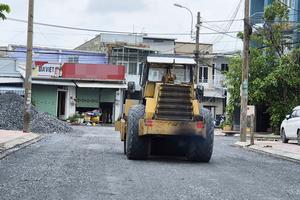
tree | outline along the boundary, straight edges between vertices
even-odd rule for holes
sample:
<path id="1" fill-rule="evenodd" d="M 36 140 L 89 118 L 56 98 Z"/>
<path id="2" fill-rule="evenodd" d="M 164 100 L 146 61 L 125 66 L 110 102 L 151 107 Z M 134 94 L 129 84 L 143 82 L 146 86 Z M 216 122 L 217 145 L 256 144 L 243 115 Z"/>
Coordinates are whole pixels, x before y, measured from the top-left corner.
<path id="1" fill-rule="evenodd" d="M 5 12 L 6 13 L 8 14 L 10 11 L 10 7 L 8 5 L 4 4 L 1 4 L 0 2 L 0 19 L 5 20 L 6 18 Z"/>
<path id="2" fill-rule="evenodd" d="M 229 65 L 229 69 L 226 73 L 226 84 L 228 89 L 228 93 L 230 94 L 229 102 L 227 106 L 226 107 L 226 123 L 230 124 L 231 126 L 233 123 L 233 116 L 235 108 L 236 108 L 240 106 L 240 87 L 242 80 L 242 60 L 241 55 L 236 55 L 230 59 Z"/>
<path id="3" fill-rule="evenodd" d="M 278 132 L 281 121 L 283 120 L 286 114 L 290 112 L 293 107 L 300 103 L 300 97 L 299 93 L 300 83 L 300 67 L 299 63 L 300 53 L 300 49 L 292 49 L 293 42 L 287 33 L 287 30 L 291 30 L 293 28 L 288 21 L 288 8 L 277 0 L 274 0 L 272 4 L 265 9 L 264 16 L 264 26 L 256 29 L 251 37 L 252 44 L 254 44 L 250 50 L 249 92 L 249 104 L 262 104 L 268 107 L 267 111 L 271 117 L 271 124 Z M 231 106 L 239 106 L 240 98 L 240 91 L 241 79 L 236 77 L 241 77 L 242 60 L 241 56 L 236 56 L 231 59 L 231 67 L 226 75 L 231 98 L 229 101 L 229 109 L 227 109 L 229 114 Z M 240 33 L 239 37 L 243 37 Z"/>

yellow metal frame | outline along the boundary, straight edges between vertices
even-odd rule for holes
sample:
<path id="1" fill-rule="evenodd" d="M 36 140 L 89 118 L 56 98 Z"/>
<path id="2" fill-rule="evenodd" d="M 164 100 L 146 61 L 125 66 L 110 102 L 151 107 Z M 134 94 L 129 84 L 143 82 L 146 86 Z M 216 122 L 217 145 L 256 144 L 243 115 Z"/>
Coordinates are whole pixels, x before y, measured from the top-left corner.
<path id="1" fill-rule="evenodd" d="M 197 124 L 202 122 L 194 121 L 179 121 L 157 120 L 153 120 L 159 96 L 160 90 L 162 83 L 147 82 L 145 87 L 144 96 L 146 102 L 144 118 L 139 120 L 139 136 L 152 135 L 197 135 L 201 136 L 206 137 L 206 133 L 205 126 L 201 128 L 197 127 Z M 124 106 L 124 119 L 117 121 L 115 125 L 115 129 L 120 132 L 121 141 L 124 141 L 126 136 L 126 131 L 127 119 L 128 113 L 130 108 L 138 103 L 136 100 L 126 99 Z M 192 99 L 191 101 L 193 109 L 193 113 L 194 117 L 200 116 L 200 104 L 196 99 L 194 89 L 192 84 L 191 86 L 191 95 Z"/>
<path id="2" fill-rule="evenodd" d="M 160 88 L 161 83 L 156 83 L 155 88 L 153 92 L 154 92 L 154 94 L 153 98 L 144 98 L 146 99 L 145 114 L 145 118 L 148 119 L 152 119 L 154 116 L 158 100 L 158 99 Z"/>
<path id="3" fill-rule="evenodd" d="M 147 82 L 145 86 L 144 97 L 147 98 L 153 98 L 155 93 L 155 82 Z"/>
<path id="4" fill-rule="evenodd" d="M 120 119 L 122 120 L 117 122 L 119 122 L 119 130 L 118 130 L 120 133 L 121 142 L 122 141 L 126 140 L 125 139 L 126 133 L 126 121 L 124 119 Z"/>
<path id="5" fill-rule="evenodd" d="M 138 104 L 139 102 L 136 100 L 130 99 L 126 99 L 124 107 L 124 112 L 125 116 L 128 116 L 129 109 L 133 106 Z"/>
<path id="6" fill-rule="evenodd" d="M 140 119 L 139 122 L 139 134 L 140 136 L 149 135 L 197 135 L 201 136 L 206 137 L 206 133 L 204 124 L 203 123 L 203 128 L 197 128 L 197 124 L 198 122 L 176 121 L 153 120 L 141 119 Z"/>
<path id="7" fill-rule="evenodd" d="M 121 120 L 119 120 L 115 122 L 115 131 L 121 131 Z"/>
<path id="8" fill-rule="evenodd" d="M 194 116 L 200 116 L 200 106 L 198 100 L 192 100 L 193 112 Z"/>

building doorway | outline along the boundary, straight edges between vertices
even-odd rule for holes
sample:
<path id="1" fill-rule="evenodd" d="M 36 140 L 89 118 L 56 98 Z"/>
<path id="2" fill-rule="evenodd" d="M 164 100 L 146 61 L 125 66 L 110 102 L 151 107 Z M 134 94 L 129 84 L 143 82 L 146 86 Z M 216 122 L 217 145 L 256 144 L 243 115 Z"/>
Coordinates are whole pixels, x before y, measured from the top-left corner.
<path id="1" fill-rule="evenodd" d="M 113 103 L 100 103 L 100 107 L 102 111 L 102 114 L 101 119 L 102 123 L 109 124 L 113 123 Z"/>
<path id="2" fill-rule="evenodd" d="M 66 98 L 67 94 L 66 96 L 67 91 L 62 90 L 58 90 L 58 96 L 57 94 L 58 98 L 57 103 L 58 107 L 57 108 L 57 117 L 60 119 L 65 119 L 66 117 Z"/>

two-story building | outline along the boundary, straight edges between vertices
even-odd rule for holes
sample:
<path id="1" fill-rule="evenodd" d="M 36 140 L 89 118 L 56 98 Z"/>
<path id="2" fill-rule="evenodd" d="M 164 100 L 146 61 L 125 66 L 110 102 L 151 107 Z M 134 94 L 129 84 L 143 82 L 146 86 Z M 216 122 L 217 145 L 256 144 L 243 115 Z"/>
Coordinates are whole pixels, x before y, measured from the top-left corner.
<path id="1" fill-rule="evenodd" d="M 213 45 L 211 44 L 200 43 L 199 47 L 200 53 L 200 64 L 197 75 L 198 85 L 202 86 L 204 90 L 204 98 L 201 103 L 206 108 L 210 110 L 214 118 L 218 118 L 225 113 L 226 100 L 226 89 L 224 85 L 224 75 L 221 71 L 221 68 L 225 63 L 228 67 L 228 62 L 227 60 L 213 54 Z M 196 44 L 188 42 L 176 42 L 175 47 L 175 55 L 181 55 L 194 56 Z"/>
<path id="2" fill-rule="evenodd" d="M 78 112 L 82 112 L 91 111 L 97 109 L 102 111 L 102 123 L 113 123 L 119 116 L 122 111 L 122 106 L 123 90 L 127 88 L 125 81 L 125 67 L 120 65 L 113 65 L 107 64 L 108 60 L 106 54 L 94 52 L 47 48 L 35 47 L 33 51 L 32 82 L 32 103 L 40 110 L 63 119 L 65 119 Z M 21 78 L 25 77 L 26 53 L 26 46 L 12 45 L 7 48 L 7 53 L 3 59 L 7 59 L 14 63 L 16 70 Z M 8 79 L 3 77 L 1 72 L 2 84 L 7 84 Z"/>
<path id="3" fill-rule="evenodd" d="M 155 53 L 156 51 L 152 49 L 148 45 L 143 42 L 143 36 L 134 34 L 130 35 L 116 34 L 105 34 L 103 33 L 98 35 L 94 38 L 75 48 L 77 50 L 81 50 L 97 52 L 101 52 L 107 54 L 108 58 L 108 63 L 116 65 L 124 65 L 126 70 L 126 82 L 135 90 L 134 95 L 138 98 L 140 94 L 139 75 L 141 68 L 141 63 L 144 62 L 147 56 Z"/>

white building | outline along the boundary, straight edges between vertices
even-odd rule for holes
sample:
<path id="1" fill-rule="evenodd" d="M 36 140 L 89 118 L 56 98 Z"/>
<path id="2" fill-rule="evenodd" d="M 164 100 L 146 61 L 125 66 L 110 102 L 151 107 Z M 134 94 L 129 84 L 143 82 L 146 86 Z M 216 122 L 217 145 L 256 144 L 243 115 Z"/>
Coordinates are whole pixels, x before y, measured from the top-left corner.
<path id="1" fill-rule="evenodd" d="M 146 36 L 144 37 L 143 38 L 143 43 L 147 44 L 151 50 L 153 50 L 159 52 L 159 54 L 174 54 L 175 50 L 175 40 L 177 39 L 172 38 L 168 38 L 150 37 Z"/>

